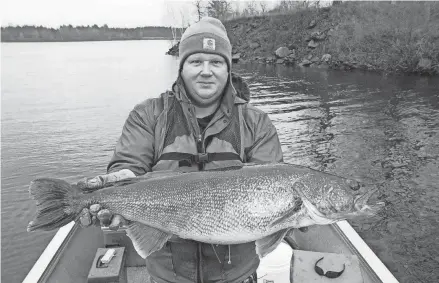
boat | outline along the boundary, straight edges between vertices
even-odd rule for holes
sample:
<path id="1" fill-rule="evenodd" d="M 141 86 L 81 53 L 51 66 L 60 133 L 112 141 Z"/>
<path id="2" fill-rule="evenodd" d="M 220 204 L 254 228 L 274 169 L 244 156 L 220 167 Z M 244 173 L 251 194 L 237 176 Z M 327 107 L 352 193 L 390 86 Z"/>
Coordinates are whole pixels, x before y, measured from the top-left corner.
<path id="1" fill-rule="evenodd" d="M 53 238 L 25 278 L 23 283 L 59 282 L 68 283 L 87 282 L 89 274 L 96 258 L 96 252 L 104 248 L 124 246 L 124 252 L 125 256 L 123 269 L 124 275 L 128 283 L 149 282 L 144 280 L 148 277 L 143 259 L 135 252 L 131 242 L 123 229 L 116 232 L 105 228 L 95 227 L 81 228 L 78 223 L 71 222 L 58 230 Z M 289 249 L 298 250 L 323 253 L 330 253 L 357 256 L 362 277 L 364 283 L 398 283 L 398 281 L 383 263 L 363 240 L 347 221 L 341 221 L 328 225 L 317 225 L 309 227 L 308 232 L 302 232 L 295 228 L 284 239 L 283 249 Z M 331 282 L 338 282 L 331 279 Z"/>

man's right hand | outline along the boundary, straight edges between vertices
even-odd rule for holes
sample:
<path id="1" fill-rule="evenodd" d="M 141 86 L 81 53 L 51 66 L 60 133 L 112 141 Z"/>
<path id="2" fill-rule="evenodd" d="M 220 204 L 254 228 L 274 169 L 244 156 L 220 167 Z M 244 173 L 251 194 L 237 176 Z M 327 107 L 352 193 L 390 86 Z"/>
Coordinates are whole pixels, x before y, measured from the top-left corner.
<path id="1" fill-rule="evenodd" d="M 90 209 L 84 208 L 81 214 L 80 219 L 81 226 L 86 227 L 93 225 L 98 226 L 108 227 L 112 230 L 117 230 L 121 227 L 127 224 L 127 220 L 120 215 L 114 215 L 107 209 L 101 209 L 101 206 L 99 204 L 95 204 L 91 206 L 90 205 Z"/>
<path id="2" fill-rule="evenodd" d="M 114 215 L 107 209 L 102 209 L 100 204 L 93 204 L 88 208 L 84 208 L 82 211 L 79 219 L 82 226 L 87 227 L 91 225 L 102 226 L 108 227 L 113 230 L 116 230 L 120 227 L 126 224 L 128 222 L 120 215 Z M 108 174 L 102 175 L 97 176 L 93 178 L 84 179 L 77 183 L 77 185 L 82 191 L 88 192 L 100 189 L 104 187 L 109 183 L 115 182 L 129 178 L 133 178 L 136 177 L 134 173 L 128 169 L 124 169 L 119 171 Z"/>

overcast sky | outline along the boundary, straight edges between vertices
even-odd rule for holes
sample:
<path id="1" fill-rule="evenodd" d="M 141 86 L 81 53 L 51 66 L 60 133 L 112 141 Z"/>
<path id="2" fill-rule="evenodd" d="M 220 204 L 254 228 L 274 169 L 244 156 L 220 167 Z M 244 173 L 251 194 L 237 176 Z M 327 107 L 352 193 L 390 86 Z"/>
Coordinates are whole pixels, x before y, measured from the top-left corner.
<path id="1" fill-rule="evenodd" d="M 183 15 L 183 21 L 193 22 L 195 19 L 195 9 L 193 4 L 193 0 L 2 0 L 1 13 L 1 22 L 2 26 L 14 25 L 41 25 L 49 27 L 57 27 L 64 24 L 81 25 L 91 25 L 96 24 L 99 26 L 106 24 L 111 27 L 165 26 L 181 26 L 181 15 Z M 245 0 L 236 0 L 238 1 L 245 2 Z M 275 2 L 275 0 L 265 2 Z"/>
<path id="2" fill-rule="evenodd" d="M 161 26 L 173 24 L 167 15 L 167 5 L 172 6 L 180 5 L 187 6 L 192 2 L 188 1 L 175 1 L 155 0 L 2 0 L 2 16 L 1 20 L 2 26 L 11 25 L 40 25 L 54 27 L 64 24 L 81 25 L 91 25 L 95 24 L 100 25 L 107 24 L 110 26 L 127 27 L 146 26 Z"/>

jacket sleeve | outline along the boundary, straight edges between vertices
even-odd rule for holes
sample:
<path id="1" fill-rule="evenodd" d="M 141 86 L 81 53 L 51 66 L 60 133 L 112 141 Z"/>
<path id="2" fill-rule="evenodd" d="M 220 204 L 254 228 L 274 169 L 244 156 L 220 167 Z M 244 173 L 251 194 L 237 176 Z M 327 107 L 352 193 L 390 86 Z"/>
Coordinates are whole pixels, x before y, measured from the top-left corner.
<path id="1" fill-rule="evenodd" d="M 154 155 L 154 138 L 155 119 L 154 119 L 152 103 L 147 100 L 146 103 L 139 104 L 131 111 L 125 123 L 120 137 L 116 145 L 113 156 L 110 161 L 107 168 L 107 174 L 125 169 L 129 169 L 137 176 L 142 175 L 150 171 L 152 167 Z"/>
<path id="2" fill-rule="evenodd" d="M 247 149 L 247 162 L 261 163 L 272 162 L 283 162 L 283 155 L 280 142 L 278 136 L 277 131 L 267 114 L 261 111 L 258 116 L 255 122 L 253 137 L 254 137 L 254 142 L 252 146 Z"/>

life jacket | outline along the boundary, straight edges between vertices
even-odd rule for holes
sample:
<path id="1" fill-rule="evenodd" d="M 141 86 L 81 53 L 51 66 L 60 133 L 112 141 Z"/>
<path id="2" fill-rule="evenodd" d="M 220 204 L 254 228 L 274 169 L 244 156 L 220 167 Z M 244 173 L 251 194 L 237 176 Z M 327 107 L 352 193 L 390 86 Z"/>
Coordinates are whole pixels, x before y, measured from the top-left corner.
<path id="1" fill-rule="evenodd" d="M 163 142 L 163 150 L 156 163 L 154 171 L 159 169 L 161 163 L 172 161 L 178 162 L 178 168 L 185 167 L 184 171 L 190 167 L 196 167 L 191 170 L 201 170 L 209 168 L 216 168 L 226 166 L 241 166 L 244 159 L 244 154 L 241 139 L 240 119 L 242 119 L 242 115 L 240 107 L 236 105 L 231 109 L 231 115 L 228 120 L 224 119 L 228 123 L 219 132 L 206 136 L 208 127 L 197 138 L 195 126 L 191 125 L 183 110 L 182 105 L 171 91 L 167 95 L 163 96 L 166 116 L 166 125 Z M 221 121 L 215 121 L 216 114 L 209 125 L 217 123 L 221 123 Z M 164 167 L 169 169 L 169 163 Z M 172 169 L 176 169 L 174 164 Z"/>

